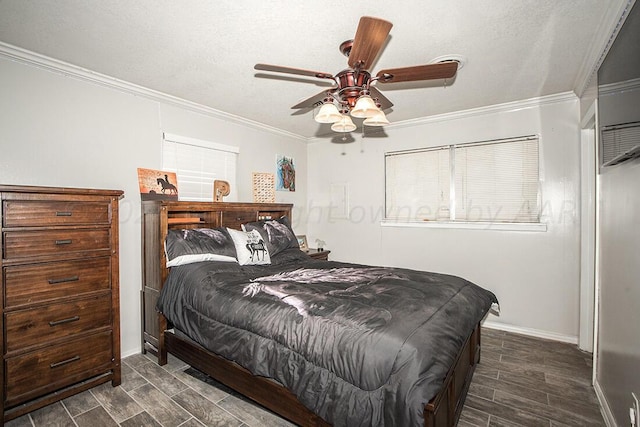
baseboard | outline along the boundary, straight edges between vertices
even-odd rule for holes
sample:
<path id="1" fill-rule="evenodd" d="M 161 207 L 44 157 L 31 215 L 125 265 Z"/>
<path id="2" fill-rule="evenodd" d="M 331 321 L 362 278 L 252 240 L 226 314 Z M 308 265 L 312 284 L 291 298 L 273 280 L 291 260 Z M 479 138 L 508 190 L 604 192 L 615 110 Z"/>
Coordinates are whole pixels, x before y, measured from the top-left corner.
<path id="1" fill-rule="evenodd" d="M 609 406 L 606 398 L 599 383 L 596 378 L 593 385 L 595 393 L 599 402 L 600 406 L 600 410 L 602 414 L 604 420 L 607 427 L 617 427 L 615 419 Z"/>
<path id="2" fill-rule="evenodd" d="M 131 349 L 133 350 L 123 351 L 121 353 L 121 359 L 137 354 L 141 354 L 141 350 L 139 349 Z"/>
<path id="3" fill-rule="evenodd" d="M 578 336 L 570 336 L 551 332 L 528 328 L 521 327 L 500 323 L 486 321 L 481 325 L 487 328 L 499 330 L 516 333 L 529 336 L 563 342 L 578 345 Z"/>

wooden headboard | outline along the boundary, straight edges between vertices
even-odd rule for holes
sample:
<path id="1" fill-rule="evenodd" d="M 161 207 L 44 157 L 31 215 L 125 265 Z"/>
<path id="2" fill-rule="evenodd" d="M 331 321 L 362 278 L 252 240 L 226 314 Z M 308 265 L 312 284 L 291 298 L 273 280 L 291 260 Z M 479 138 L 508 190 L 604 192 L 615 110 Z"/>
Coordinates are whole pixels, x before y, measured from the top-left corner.
<path id="1" fill-rule="evenodd" d="M 141 294 L 142 348 L 157 353 L 161 326 L 155 309 L 159 293 L 167 277 L 166 258 L 164 243 L 168 229 L 205 228 L 226 227 L 240 229 L 242 224 L 264 219 L 275 219 L 285 215 L 291 217 L 292 204 L 266 203 L 194 202 L 163 201 L 142 201 L 142 287 Z"/>

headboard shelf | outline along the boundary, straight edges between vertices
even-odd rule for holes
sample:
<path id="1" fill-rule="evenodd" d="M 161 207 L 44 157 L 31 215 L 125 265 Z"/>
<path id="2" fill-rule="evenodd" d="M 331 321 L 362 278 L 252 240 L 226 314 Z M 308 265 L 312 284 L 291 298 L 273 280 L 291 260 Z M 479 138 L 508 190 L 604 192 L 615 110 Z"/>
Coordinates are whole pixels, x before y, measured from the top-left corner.
<path id="1" fill-rule="evenodd" d="M 141 292 L 142 316 L 142 345 L 144 350 L 157 351 L 160 326 L 157 313 L 155 308 L 159 293 L 168 273 L 164 248 L 164 240 L 169 229 L 205 228 L 226 227 L 240 229 L 242 224 L 263 219 L 276 219 L 286 215 L 291 217 L 292 204 L 276 203 L 202 202 L 190 202 L 150 200 L 142 202 L 142 288 Z"/>

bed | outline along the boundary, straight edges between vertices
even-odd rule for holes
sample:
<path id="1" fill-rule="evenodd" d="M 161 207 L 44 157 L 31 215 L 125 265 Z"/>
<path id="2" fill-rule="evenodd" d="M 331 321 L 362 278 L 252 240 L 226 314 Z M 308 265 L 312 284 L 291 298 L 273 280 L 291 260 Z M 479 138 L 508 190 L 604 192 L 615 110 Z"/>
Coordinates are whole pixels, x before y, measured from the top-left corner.
<path id="1" fill-rule="evenodd" d="M 151 270 L 144 264 L 143 281 L 150 273 L 163 281 L 156 290 L 146 285 L 143 294 L 144 349 L 157 353 L 160 364 L 166 363 L 167 352 L 299 425 L 396 425 L 455 426 L 474 370 L 480 356 L 480 322 L 496 301 L 493 294 L 459 277 L 419 271 L 313 260 L 295 247 L 297 240 L 271 242 L 267 224 L 280 224 L 290 213 L 291 205 L 163 202 L 143 203 L 143 259 L 151 263 L 153 254 L 159 259 Z M 201 236 L 208 233 L 225 233 L 225 239 L 234 241 L 238 260 L 253 257 L 245 266 L 224 258 L 231 254 L 218 251 L 219 258 L 179 263 L 169 242 L 177 236 Z M 157 337 L 152 334 L 150 308 L 156 307 Z M 244 234 L 224 228 L 238 229 L 246 225 Z M 272 254 L 266 264 L 265 255 Z"/>

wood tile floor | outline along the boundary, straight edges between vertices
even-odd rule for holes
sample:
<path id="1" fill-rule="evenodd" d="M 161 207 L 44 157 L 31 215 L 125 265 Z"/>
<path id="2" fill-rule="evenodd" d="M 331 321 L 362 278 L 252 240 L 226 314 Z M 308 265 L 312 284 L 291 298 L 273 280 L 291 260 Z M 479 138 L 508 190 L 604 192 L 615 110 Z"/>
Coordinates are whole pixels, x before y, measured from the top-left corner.
<path id="1" fill-rule="evenodd" d="M 478 426 L 543 426 L 550 427 L 573 426 L 604 426 L 595 395 L 590 383 L 591 371 L 591 355 L 580 351 L 573 345 L 543 340 L 484 328 L 482 340 L 482 361 L 478 366 L 459 423 L 459 427 Z M 236 395 L 222 385 L 213 386 L 184 373 L 188 366 L 172 357 L 167 365 L 161 368 L 148 355 L 135 355 L 123 359 L 122 385 L 113 389 L 109 382 L 6 423 L 6 427 L 38 427 L 65 426 L 92 427 L 115 426 L 129 427 L 142 426 L 186 427 L 205 426 L 292 426 L 288 422 Z"/>

